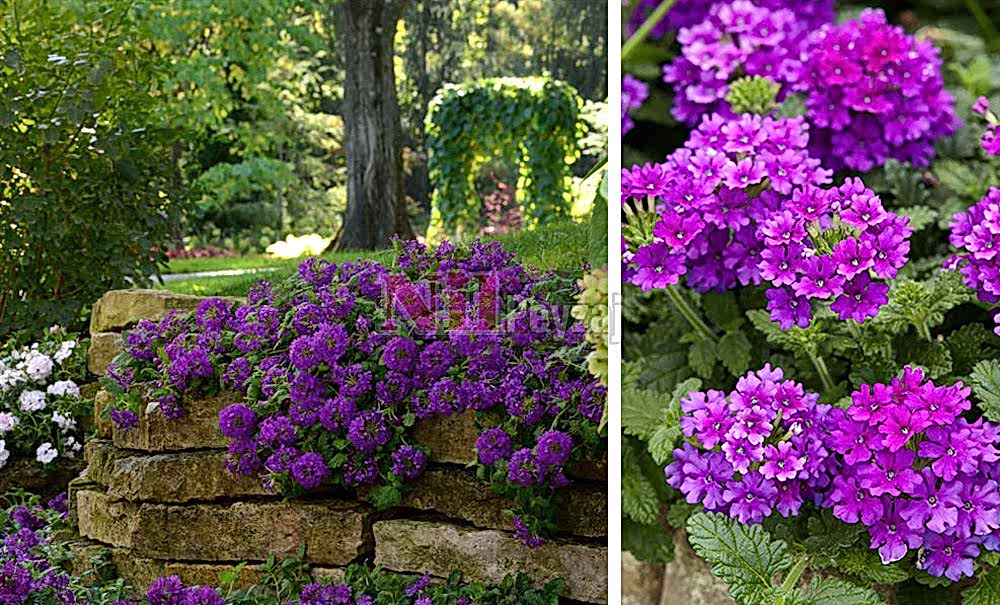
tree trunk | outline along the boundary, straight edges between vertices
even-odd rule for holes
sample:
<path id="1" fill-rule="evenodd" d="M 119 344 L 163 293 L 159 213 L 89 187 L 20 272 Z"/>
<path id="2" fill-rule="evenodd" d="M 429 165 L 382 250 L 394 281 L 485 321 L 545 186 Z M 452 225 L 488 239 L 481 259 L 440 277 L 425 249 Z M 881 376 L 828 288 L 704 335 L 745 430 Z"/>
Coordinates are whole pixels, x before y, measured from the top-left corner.
<path id="1" fill-rule="evenodd" d="M 395 86 L 394 61 L 394 39 L 405 0 L 343 0 L 335 6 L 336 15 L 337 41 L 343 52 L 345 71 L 343 116 L 345 127 L 345 149 L 347 161 L 347 209 L 341 236 L 336 247 L 341 250 L 386 248 L 393 235 L 412 239 L 413 232 L 407 216 L 403 187 L 400 114 Z"/>

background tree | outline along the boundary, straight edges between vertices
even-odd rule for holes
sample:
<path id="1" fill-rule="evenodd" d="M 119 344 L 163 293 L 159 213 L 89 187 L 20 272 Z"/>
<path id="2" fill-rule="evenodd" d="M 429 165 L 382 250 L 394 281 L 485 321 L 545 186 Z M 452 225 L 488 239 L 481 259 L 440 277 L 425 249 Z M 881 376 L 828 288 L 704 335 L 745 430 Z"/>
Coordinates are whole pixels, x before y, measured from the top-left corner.
<path id="1" fill-rule="evenodd" d="M 409 239 L 414 235 L 407 216 L 403 193 L 400 115 L 396 92 L 393 43 L 405 0 L 344 0 L 333 7 L 338 43 L 343 52 L 345 66 L 344 95 L 342 110 L 345 127 L 345 148 L 347 159 L 347 210 L 337 245 L 338 249 L 373 249 L 386 247 L 394 234 Z"/>

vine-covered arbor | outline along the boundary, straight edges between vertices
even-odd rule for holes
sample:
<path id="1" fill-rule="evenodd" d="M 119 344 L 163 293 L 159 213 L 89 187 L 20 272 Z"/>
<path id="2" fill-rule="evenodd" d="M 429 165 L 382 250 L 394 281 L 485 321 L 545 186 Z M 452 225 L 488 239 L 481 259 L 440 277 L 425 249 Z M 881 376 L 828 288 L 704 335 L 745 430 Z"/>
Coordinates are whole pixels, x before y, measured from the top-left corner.
<path id="1" fill-rule="evenodd" d="M 579 154 L 577 142 L 584 130 L 579 118 L 582 101 L 574 88 L 567 83 L 542 77 L 486 79 L 443 87 L 432 101 L 426 120 L 429 174 L 434 188 L 429 237 L 474 233 L 479 225 L 479 203 L 473 182 L 480 166 L 490 158 L 497 158 L 518 166 L 517 200 L 521 207 L 528 227 L 569 215 L 571 207 L 571 166 Z"/>

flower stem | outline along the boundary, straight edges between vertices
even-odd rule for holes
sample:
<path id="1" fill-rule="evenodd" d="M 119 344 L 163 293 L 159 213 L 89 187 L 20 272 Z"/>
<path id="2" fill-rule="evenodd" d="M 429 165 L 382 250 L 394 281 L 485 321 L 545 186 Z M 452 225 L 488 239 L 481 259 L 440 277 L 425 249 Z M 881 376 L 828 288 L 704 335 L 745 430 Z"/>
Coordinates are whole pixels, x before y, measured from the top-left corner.
<path id="1" fill-rule="evenodd" d="M 692 327 L 704 337 L 714 342 L 717 342 L 717 338 L 713 330 L 699 317 L 697 313 L 689 304 L 677 285 L 666 287 L 667 293 L 676 308 Z"/>
<path id="2" fill-rule="evenodd" d="M 785 601 L 785 596 L 793 590 L 800 580 L 802 575 L 806 568 L 809 560 L 807 556 L 801 556 L 795 563 L 786 576 L 780 588 L 782 595 L 775 601 L 775 605 L 783 605 Z"/>
<path id="3" fill-rule="evenodd" d="M 623 45 L 621 51 L 621 60 L 624 62 L 646 38 L 657 23 L 663 18 L 677 0 L 662 0 L 660 3 L 643 23 Z"/>
<path id="4" fill-rule="evenodd" d="M 822 356 L 810 351 L 808 353 L 811 360 L 814 365 L 822 383 L 825 391 L 833 390 L 834 385 L 831 376 Z"/>
<path id="5" fill-rule="evenodd" d="M 929 341 L 933 340 L 929 327 L 926 321 L 925 321 L 915 324 L 919 335 Z"/>

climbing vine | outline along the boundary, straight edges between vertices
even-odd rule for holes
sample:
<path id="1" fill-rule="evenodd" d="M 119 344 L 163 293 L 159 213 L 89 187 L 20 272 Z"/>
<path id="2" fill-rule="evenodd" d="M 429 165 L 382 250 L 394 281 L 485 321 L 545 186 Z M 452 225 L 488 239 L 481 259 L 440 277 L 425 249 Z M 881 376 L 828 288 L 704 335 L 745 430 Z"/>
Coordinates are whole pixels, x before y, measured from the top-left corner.
<path id="1" fill-rule="evenodd" d="M 441 89 L 431 103 L 426 120 L 427 146 L 429 150 L 429 175 L 434 187 L 430 236 L 474 232 L 480 220 L 473 178 L 484 161 L 492 157 L 518 165 L 517 199 L 529 227 L 568 215 L 571 207 L 570 182 L 570 167 L 579 154 L 577 141 L 584 131 L 579 118 L 582 101 L 573 87 L 563 82 L 540 77 L 487 79 L 456 85 L 450 84 Z"/>

